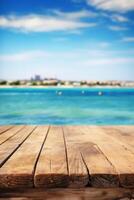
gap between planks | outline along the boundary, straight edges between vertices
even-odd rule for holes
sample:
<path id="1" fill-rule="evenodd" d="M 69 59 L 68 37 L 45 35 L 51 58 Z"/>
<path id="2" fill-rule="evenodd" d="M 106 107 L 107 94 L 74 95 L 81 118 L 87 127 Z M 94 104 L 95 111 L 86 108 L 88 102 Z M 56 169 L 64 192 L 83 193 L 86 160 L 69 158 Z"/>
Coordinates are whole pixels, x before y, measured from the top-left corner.
<path id="1" fill-rule="evenodd" d="M 26 126 L 18 132 L 20 133 L 18 134 L 16 134 L 5 142 L 5 144 L 4 142 L 2 146 L 1 144 L 0 151 L 0 169 L 4 163 L 12 156 L 15 152 L 25 141 L 32 133 L 35 130 L 36 126 Z"/>
<path id="2" fill-rule="evenodd" d="M 10 188 L 19 187 L 19 188 L 24 187 L 33 187 L 33 174 L 35 169 L 36 162 L 38 158 L 38 155 L 40 151 L 40 149 L 48 130 L 48 126 L 38 126 L 27 139 L 19 148 L 6 162 L 2 167 L 0 170 L 0 187 L 6 188 Z"/>
<path id="3" fill-rule="evenodd" d="M 0 135 L 13 127 L 14 126 L 10 125 L 8 126 L 0 126 Z"/>

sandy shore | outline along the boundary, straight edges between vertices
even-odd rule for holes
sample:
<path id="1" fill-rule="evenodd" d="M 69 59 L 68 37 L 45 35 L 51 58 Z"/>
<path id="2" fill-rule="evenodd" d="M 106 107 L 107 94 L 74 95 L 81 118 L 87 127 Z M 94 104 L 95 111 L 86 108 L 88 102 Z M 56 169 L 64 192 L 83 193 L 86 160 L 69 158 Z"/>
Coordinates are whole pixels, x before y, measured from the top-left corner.
<path id="1" fill-rule="evenodd" d="M 123 86 L 91 86 L 93 87 L 89 86 L 5 86 L 7 85 L 3 86 L 4 85 L 0 86 L 0 90 L 2 88 L 36 88 L 34 89 L 41 88 L 47 89 L 52 88 L 69 88 L 67 89 L 72 88 L 134 88 L 134 87 L 130 87 L 126 86 L 127 87 Z"/>

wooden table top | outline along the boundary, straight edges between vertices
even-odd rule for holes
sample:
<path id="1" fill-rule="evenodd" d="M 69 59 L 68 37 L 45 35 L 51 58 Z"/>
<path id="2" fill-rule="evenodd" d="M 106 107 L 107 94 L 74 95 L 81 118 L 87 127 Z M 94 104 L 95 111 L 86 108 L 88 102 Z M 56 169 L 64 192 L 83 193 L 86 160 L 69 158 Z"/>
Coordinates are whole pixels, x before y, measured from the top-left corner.
<path id="1" fill-rule="evenodd" d="M 13 188 L 83 188 L 87 186 L 91 187 L 106 188 L 113 188 L 117 187 L 134 188 L 134 126 L 50 126 L 18 125 L 16 126 L 0 126 L 0 188 L 6 189 Z"/>

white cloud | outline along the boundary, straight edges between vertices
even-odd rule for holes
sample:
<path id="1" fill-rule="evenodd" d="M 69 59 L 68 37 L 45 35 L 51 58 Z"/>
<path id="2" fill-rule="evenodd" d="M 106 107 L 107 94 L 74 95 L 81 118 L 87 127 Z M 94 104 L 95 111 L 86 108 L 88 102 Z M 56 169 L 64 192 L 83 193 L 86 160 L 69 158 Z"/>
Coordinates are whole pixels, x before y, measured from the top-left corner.
<path id="1" fill-rule="evenodd" d="M 90 11 L 86 10 L 82 10 L 74 12 L 68 12 L 70 13 L 59 11 L 60 10 L 56 10 L 52 12 L 55 13 L 57 16 L 66 18 L 67 19 L 72 19 L 70 20 L 75 19 L 80 19 L 90 17 L 96 17 L 97 15 L 97 13 Z"/>
<path id="2" fill-rule="evenodd" d="M 111 18 L 113 21 L 118 22 L 124 23 L 122 22 L 128 22 L 129 20 L 129 19 L 121 15 L 112 15 Z"/>
<path id="3" fill-rule="evenodd" d="M 55 11 L 55 17 L 54 15 L 50 16 L 46 15 L 36 15 L 16 16 L 0 16 L 0 27 L 3 28 L 7 28 L 16 29 L 23 32 L 41 32 L 60 31 L 76 31 L 83 28 L 93 27 L 97 25 L 96 23 L 90 23 L 81 21 L 81 19 L 86 17 L 90 15 L 91 14 L 86 11 L 83 10 L 78 12 L 64 13 L 59 11 Z"/>
<path id="4" fill-rule="evenodd" d="M 127 42 L 134 42 L 134 37 L 124 37 L 122 40 L 122 41 Z"/>
<path id="5" fill-rule="evenodd" d="M 30 61 L 30 60 L 44 57 L 48 57 L 49 55 L 50 54 L 44 51 L 31 51 L 29 52 L 25 52 L 13 54 L 0 55 L 0 59 L 1 63 L 2 61 L 6 62 L 4 61 L 9 62 L 17 62 L 26 61 Z"/>
<path id="6" fill-rule="evenodd" d="M 128 28 L 119 26 L 109 26 L 108 28 L 113 31 L 124 31 L 128 30 Z"/>
<path id="7" fill-rule="evenodd" d="M 128 51 L 110 51 L 104 48 L 105 49 L 102 49 L 102 45 L 104 47 L 111 44 L 105 42 L 101 42 L 103 43 L 98 43 L 98 47 L 96 49 L 91 49 L 93 50 L 87 49 L 78 49 L 71 51 L 59 51 L 57 52 L 53 51 L 37 50 L 25 52 L 10 54 L 0 54 L 0 59 L 1 63 L 3 61 L 7 63 L 13 62 L 16 63 L 16 62 L 20 63 L 24 62 L 33 61 L 37 60 L 37 61 L 41 60 L 45 61 L 47 60 L 50 62 L 54 60 L 55 62 L 59 61 L 64 63 L 65 60 L 69 60 L 71 62 L 76 62 L 80 60 L 83 64 L 88 63 L 95 65 L 104 64 L 108 64 L 112 63 L 116 64 L 121 63 L 127 63 L 134 62 L 134 60 L 133 56 L 134 50 Z M 101 47 L 100 49 L 98 48 L 100 46 Z M 62 56 L 62 60 L 60 59 Z M 133 40 L 134 42 L 134 37 Z M 126 56 L 127 54 L 127 58 Z M 129 54 L 129 58 L 128 56 Z"/>
<path id="8" fill-rule="evenodd" d="M 97 7 L 99 9 L 101 9 L 111 11 L 126 12 L 130 10 L 134 10 L 134 0 L 87 0 L 87 3 L 90 5 Z"/>

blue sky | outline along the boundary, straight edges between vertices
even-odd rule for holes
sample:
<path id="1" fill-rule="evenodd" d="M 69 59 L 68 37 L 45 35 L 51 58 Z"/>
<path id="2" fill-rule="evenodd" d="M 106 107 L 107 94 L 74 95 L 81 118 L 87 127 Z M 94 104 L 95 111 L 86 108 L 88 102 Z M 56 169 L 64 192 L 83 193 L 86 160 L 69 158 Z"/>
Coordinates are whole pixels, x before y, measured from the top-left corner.
<path id="1" fill-rule="evenodd" d="M 0 38 L 1 42 L 0 49 L 0 79 L 10 79 L 8 80 L 30 78 L 35 74 L 39 74 L 43 77 L 53 77 L 61 79 L 72 80 L 134 80 L 134 0 L 20 0 L 1 0 L 0 9 Z"/>

